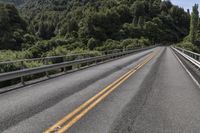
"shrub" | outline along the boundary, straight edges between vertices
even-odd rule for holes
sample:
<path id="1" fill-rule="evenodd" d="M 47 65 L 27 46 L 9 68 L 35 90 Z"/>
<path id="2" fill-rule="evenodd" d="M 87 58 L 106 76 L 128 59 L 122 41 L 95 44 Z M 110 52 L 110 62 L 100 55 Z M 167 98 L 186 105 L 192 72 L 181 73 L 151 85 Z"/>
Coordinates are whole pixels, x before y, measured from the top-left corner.
<path id="1" fill-rule="evenodd" d="M 8 50 L 6 51 L 0 51 L 0 60 L 1 62 L 10 61 L 22 59 L 26 58 L 30 58 L 32 56 L 31 53 L 30 53 L 27 51 L 14 51 Z M 23 67 L 27 67 L 25 66 L 21 66 L 23 65 L 19 62 L 17 63 L 2 65 L 0 65 L 0 73 L 12 71 L 18 70 L 22 68 Z"/>
<path id="2" fill-rule="evenodd" d="M 96 50 L 101 51 L 111 50 L 118 49 L 123 49 L 123 47 L 120 43 L 119 41 L 114 41 L 116 40 L 107 39 L 109 40 L 105 41 L 101 47 L 97 47 Z"/>
<path id="3" fill-rule="evenodd" d="M 125 48 L 130 45 L 134 45 L 135 41 L 134 39 L 126 39 L 122 41 L 121 44 L 124 48 Z M 137 43 L 137 42 L 136 41 L 136 43 Z"/>
<path id="4" fill-rule="evenodd" d="M 95 49 L 98 45 L 98 41 L 96 39 L 92 38 L 91 38 L 88 40 L 87 47 L 91 50 Z"/>
<path id="5" fill-rule="evenodd" d="M 121 42 L 122 46 L 128 49 L 142 48 L 142 47 L 146 46 L 150 46 L 151 44 L 149 40 L 149 39 L 142 38 L 140 39 L 132 39 L 128 38 L 130 39 L 126 39 Z"/>
<path id="6" fill-rule="evenodd" d="M 200 48 L 199 47 L 195 45 L 190 42 L 183 42 L 178 44 L 175 46 L 179 47 L 192 51 L 198 53 L 200 53 Z"/>

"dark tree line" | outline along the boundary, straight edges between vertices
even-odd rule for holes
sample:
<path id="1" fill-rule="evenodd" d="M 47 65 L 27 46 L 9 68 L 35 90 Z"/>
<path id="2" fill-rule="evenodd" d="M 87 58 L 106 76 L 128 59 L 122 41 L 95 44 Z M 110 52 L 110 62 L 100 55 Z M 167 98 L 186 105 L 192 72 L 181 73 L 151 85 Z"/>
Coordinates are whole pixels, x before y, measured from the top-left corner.
<path id="1" fill-rule="evenodd" d="M 157 43 L 170 43 L 179 41 L 189 34 L 190 26 L 190 14 L 186 12 L 182 8 L 173 5 L 170 1 L 152 0 L 27 0 L 19 9 L 19 13 L 13 5 L 0 4 L 0 26 L 2 30 L 0 32 L 0 49 L 11 49 L 18 50 L 22 49 L 37 53 L 35 56 L 41 56 L 40 47 L 46 47 L 46 52 L 51 51 L 61 46 L 66 48 L 68 50 L 73 50 L 78 48 L 83 49 L 100 50 L 129 47 L 137 47 L 131 45 L 147 45 Z M 130 45 L 124 45 L 127 39 Z"/>
<path id="2" fill-rule="evenodd" d="M 191 14 L 190 25 L 190 30 L 189 35 L 184 38 L 183 41 L 180 42 L 177 46 L 181 47 L 185 49 L 199 53 L 200 53 L 200 25 L 199 21 L 200 22 L 198 6 L 200 5 L 196 4 L 193 7 Z M 187 12 L 190 13 L 190 11 Z"/>

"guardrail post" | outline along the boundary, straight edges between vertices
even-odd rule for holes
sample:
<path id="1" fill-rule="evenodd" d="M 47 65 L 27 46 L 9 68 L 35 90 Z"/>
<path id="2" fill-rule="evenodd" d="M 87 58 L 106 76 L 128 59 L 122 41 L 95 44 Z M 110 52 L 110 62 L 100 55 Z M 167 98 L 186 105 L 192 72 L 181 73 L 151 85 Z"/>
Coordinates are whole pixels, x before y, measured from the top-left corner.
<path id="1" fill-rule="evenodd" d="M 24 79 L 23 75 L 20 79 L 21 79 L 21 84 L 24 85 L 25 85 Z"/>
<path id="2" fill-rule="evenodd" d="M 24 61 L 22 59 L 21 64 L 21 70 L 25 69 L 24 68 Z M 21 80 L 22 85 L 25 85 L 24 78 L 22 75 Z"/>
<path id="3" fill-rule="evenodd" d="M 79 70 L 81 66 L 81 64 L 77 64 L 77 69 Z M 81 58 L 82 60 L 82 56 L 78 56 L 79 61 Z"/>
<path id="4" fill-rule="evenodd" d="M 200 56 L 196 55 L 196 60 L 199 61 L 199 57 Z"/>
<path id="5" fill-rule="evenodd" d="M 124 47 L 122 51 L 123 52 L 127 51 L 126 50 L 126 47 Z"/>
<path id="6" fill-rule="evenodd" d="M 66 56 L 63 56 L 63 62 L 66 62 Z M 65 68 L 64 66 L 63 71 L 66 72 L 66 67 Z"/>
<path id="7" fill-rule="evenodd" d="M 20 62 L 21 66 L 21 70 L 25 69 L 24 68 L 24 61 L 23 60 Z M 20 76 L 21 84 L 24 85 L 25 85 L 24 79 L 23 75 L 21 78 Z"/>
<path id="8" fill-rule="evenodd" d="M 97 58 L 95 61 L 95 64 L 97 64 Z"/>
<path id="9" fill-rule="evenodd" d="M 196 60 L 197 60 L 197 57 L 198 56 L 194 55 Z"/>
<path id="10" fill-rule="evenodd" d="M 47 65 L 48 65 L 48 58 L 44 58 L 44 64 Z M 49 78 L 49 74 L 48 71 L 45 71 L 45 74 L 47 78 Z"/>

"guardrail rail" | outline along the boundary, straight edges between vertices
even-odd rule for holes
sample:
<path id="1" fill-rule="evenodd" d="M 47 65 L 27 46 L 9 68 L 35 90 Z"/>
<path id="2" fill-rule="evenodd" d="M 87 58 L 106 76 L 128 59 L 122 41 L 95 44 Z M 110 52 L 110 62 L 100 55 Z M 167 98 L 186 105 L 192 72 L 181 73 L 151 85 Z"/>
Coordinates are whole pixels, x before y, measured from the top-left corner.
<path id="1" fill-rule="evenodd" d="M 99 51 L 95 51 L 99 53 L 95 53 L 93 52 L 85 53 L 80 53 L 64 55 L 54 56 L 43 57 L 39 58 L 25 59 L 11 60 L 13 61 L 7 60 L 9 61 L 0 61 L 0 73 L 2 73 L 14 71 L 25 69 L 27 69 L 26 65 L 25 64 L 27 63 L 36 62 L 42 65 L 36 66 L 34 67 L 38 67 L 42 67 L 40 66 L 55 64 L 64 62 L 77 60 L 80 59 L 93 57 L 99 55 L 105 55 L 117 53 L 125 51 L 124 49 L 113 49 L 115 50 Z M 9 67 L 9 69 L 4 69 L 7 67 Z M 13 66 L 15 67 L 12 67 Z"/>
<path id="2" fill-rule="evenodd" d="M 182 48 L 176 47 L 172 47 L 172 49 L 182 56 L 189 61 L 199 69 L 200 69 L 200 54 L 192 52 L 193 51 L 186 50 Z"/>
<path id="3" fill-rule="evenodd" d="M 60 73 L 63 72 L 65 73 L 71 71 L 80 69 L 84 67 L 88 67 L 92 65 L 94 65 L 107 61 L 119 58 L 120 57 L 132 54 L 133 53 L 150 49 L 157 47 L 157 45 L 156 45 L 148 47 L 132 50 L 123 51 L 125 50 L 119 50 L 116 52 L 109 52 L 113 54 L 106 54 L 99 56 L 86 58 L 74 60 L 72 61 L 67 61 L 59 63 L 41 66 L 42 67 L 31 68 L 23 69 L 15 71 L 3 73 L 0 73 L 0 88 L 2 88 L 1 84 L 6 81 L 10 81 L 18 79 L 19 81 L 18 85 L 20 83 L 22 84 L 20 85 L 25 85 L 25 77 L 27 76 L 31 76 L 37 74 L 44 73 L 44 77 L 45 77 L 49 78 L 51 74 L 50 72 L 52 71 L 61 70 Z M 19 60 L 16 62 L 22 62 L 27 60 Z M 31 61 L 34 60 L 39 60 L 37 59 L 30 59 Z M 9 62 L 5 62 L 8 63 L 12 63 L 17 61 Z M 5 85 L 8 86 L 12 86 L 10 85 Z M 63 57 L 62 55 L 61 57 Z M 41 59 L 40 57 L 39 59 Z M 41 78 L 40 76 L 39 78 Z M 3 87 L 5 87 L 4 85 Z"/>

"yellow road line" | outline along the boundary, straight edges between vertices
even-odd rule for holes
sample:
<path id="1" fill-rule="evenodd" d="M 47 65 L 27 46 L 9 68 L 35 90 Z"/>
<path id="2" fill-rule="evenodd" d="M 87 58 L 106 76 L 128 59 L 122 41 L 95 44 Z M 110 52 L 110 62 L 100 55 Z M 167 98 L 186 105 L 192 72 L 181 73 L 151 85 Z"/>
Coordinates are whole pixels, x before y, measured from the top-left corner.
<path id="1" fill-rule="evenodd" d="M 134 71 L 131 73 L 121 81 L 118 83 L 112 88 L 104 94 L 101 96 L 103 97 L 101 97 L 92 103 L 89 107 L 84 110 L 74 118 L 66 125 L 58 131 L 58 133 L 62 133 L 69 129 L 69 128 L 79 120 L 85 115 L 99 103 L 112 92 L 125 81 L 134 73 L 137 71 Z"/>
<path id="2" fill-rule="evenodd" d="M 66 131 L 79 120 L 84 116 L 99 103 L 103 100 L 112 92 L 124 82 L 138 70 L 135 70 L 133 71 L 128 75 L 121 81 L 118 83 L 108 91 L 104 94 L 98 99 L 95 101 L 87 108 L 82 112 L 76 116 L 66 125 L 57 132 L 60 133 L 64 133 Z M 139 66 L 139 69 L 147 63 L 150 59 L 148 60 L 143 64 Z M 152 57 L 153 59 L 153 56 Z"/>
<path id="3" fill-rule="evenodd" d="M 131 72 L 129 72 L 127 73 L 121 77 L 121 78 L 114 82 L 110 85 L 108 86 L 100 92 L 87 101 L 83 104 L 77 108 L 72 112 L 70 113 L 61 120 L 59 121 L 45 132 L 46 133 L 48 133 L 54 130 L 56 128 L 61 126 L 59 125 L 62 125 L 64 123 L 76 114 L 87 106 L 97 98 L 109 89 L 123 78 Z"/>
<path id="4" fill-rule="evenodd" d="M 54 131 L 58 130 L 58 133 L 62 133 L 69 129 L 69 128 L 86 114 L 106 97 L 120 85 L 125 81 L 139 69 L 152 59 L 155 55 L 156 54 L 150 54 L 149 56 L 135 67 L 121 77 L 117 80 L 105 88 L 97 94 L 91 98 L 83 104 L 70 113 L 51 127 L 46 131 L 43 133 L 47 133 L 56 132 Z M 68 121 L 69 120 L 70 120 L 64 127 L 61 126 Z M 71 120 L 70 119 L 73 117 L 75 117 Z M 84 110 L 82 109 L 87 108 Z M 81 111 L 83 112 L 80 112 Z M 80 114 L 77 114 L 78 113 Z M 77 116 L 74 116 L 75 115 Z"/>

